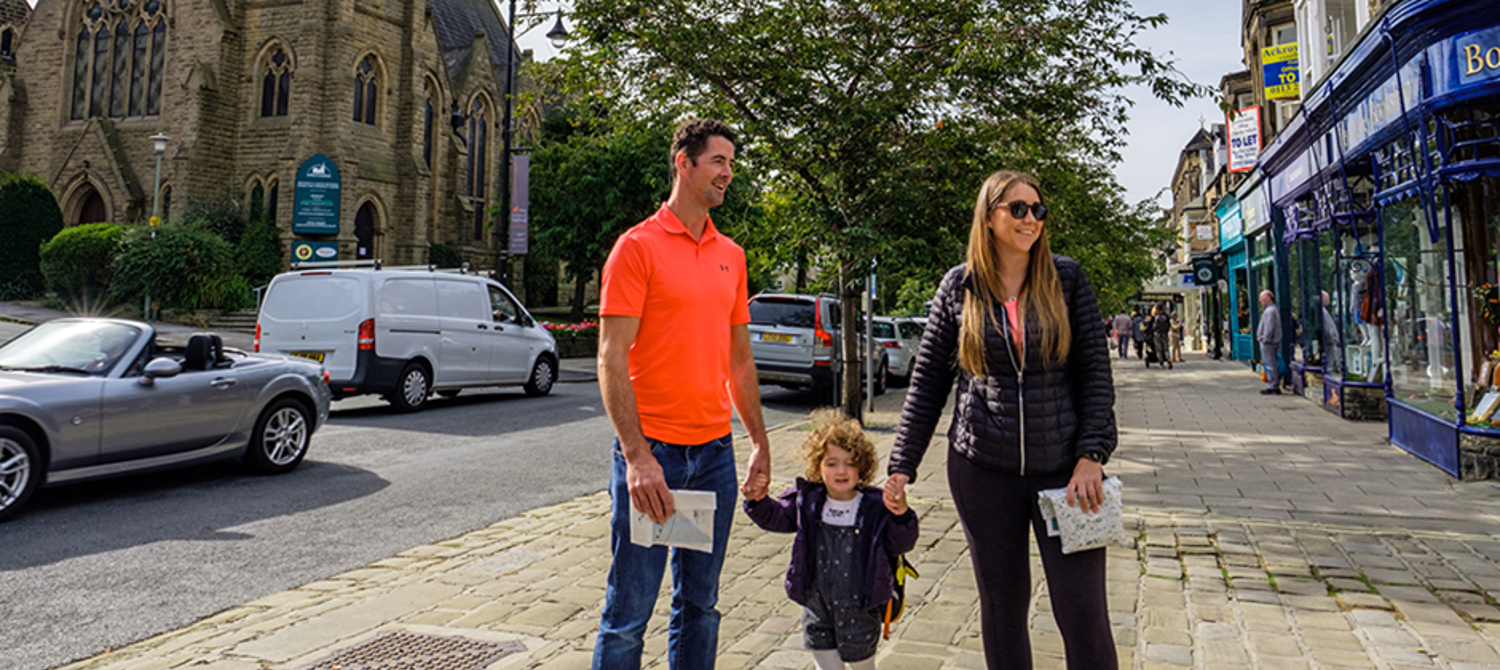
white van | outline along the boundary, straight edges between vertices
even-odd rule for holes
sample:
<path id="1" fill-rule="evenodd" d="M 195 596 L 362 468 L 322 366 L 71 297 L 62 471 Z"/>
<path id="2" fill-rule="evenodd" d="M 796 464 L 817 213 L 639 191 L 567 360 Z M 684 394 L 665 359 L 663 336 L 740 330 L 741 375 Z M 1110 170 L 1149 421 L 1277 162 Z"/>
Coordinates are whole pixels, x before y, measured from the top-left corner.
<path id="1" fill-rule="evenodd" d="M 548 395 L 558 375 L 557 343 L 501 284 L 477 274 L 416 268 L 381 268 L 377 266 L 353 269 L 307 266 L 276 276 L 269 285 L 256 325 L 255 350 L 317 360 L 331 376 L 330 387 L 336 399 L 365 394 L 380 394 L 399 411 L 415 411 L 424 407 L 432 391 L 449 398 L 465 387 L 521 385 L 530 396 Z"/>

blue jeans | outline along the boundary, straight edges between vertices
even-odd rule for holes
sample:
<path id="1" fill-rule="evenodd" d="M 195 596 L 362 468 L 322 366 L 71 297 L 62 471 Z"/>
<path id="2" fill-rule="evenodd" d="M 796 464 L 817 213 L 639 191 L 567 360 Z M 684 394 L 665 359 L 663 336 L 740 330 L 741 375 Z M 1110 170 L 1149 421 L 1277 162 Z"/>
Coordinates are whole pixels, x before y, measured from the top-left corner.
<path id="1" fill-rule="evenodd" d="M 627 467 L 617 438 L 614 444 L 610 489 L 612 500 L 611 538 L 612 560 L 592 668 L 596 670 L 638 670 L 642 663 L 643 638 L 659 593 L 662 578 L 670 553 L 673 585 L 668 635 L 668 666 L 675 670 L 713 669 L 717 653 L 720 614 L 716 608 L 719 582 L 738 495 L 736 462 L 730 435 L 700 445 L 684 446 L 649 440 L 652 452 L 662 468 L 666 485 L 671 489 L 703 490 L 716 492 L 713 553 L 656 546 L 645 548 L 630 542 L 630 519 L 633 507 L 626 480 Z"/>

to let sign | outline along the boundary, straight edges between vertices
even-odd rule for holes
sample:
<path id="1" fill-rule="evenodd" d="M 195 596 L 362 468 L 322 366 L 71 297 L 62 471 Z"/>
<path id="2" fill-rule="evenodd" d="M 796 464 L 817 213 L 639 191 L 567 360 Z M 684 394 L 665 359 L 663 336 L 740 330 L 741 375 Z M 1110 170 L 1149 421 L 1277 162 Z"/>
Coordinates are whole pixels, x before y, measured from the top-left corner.
<path id="1" fill-rule="evenodd" d="M 1259 107 L 1251 106 L 1237 111 L 1227 122 L 1229 145 L 1229 172 L 1249 171 L 1256 166 L 1261 148 Z"/>
<path id="2" fill-rule="evenodd" d="M 303 163 L 297 173 L 295 181 L 293 223 L 293 232 L 298 234 L 329 235 L 339 234 L 340 225 L 341 181 L 339 172 L 333 161 L 323 154 L 316 154 Z"/>
<path id="3" fill-rule="evenodd" d="M 1297 44 L 1293 43 L 1262 48 L 1263 84 L 1266 100 L 1300 97 L 1300 76 Z"/>

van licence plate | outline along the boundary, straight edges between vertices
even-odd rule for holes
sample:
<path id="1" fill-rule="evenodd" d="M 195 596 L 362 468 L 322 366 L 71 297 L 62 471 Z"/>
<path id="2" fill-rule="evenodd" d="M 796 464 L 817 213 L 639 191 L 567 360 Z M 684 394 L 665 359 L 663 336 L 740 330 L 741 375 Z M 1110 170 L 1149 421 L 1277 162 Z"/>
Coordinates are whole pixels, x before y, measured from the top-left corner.
<path id="1" fill-rule="evenodd" d="M 763 333 L 759 336 L 762 342 L 773 342 L 790 344 L 793 340 L 793 336 L 789 334 Z"/>
<path id="2" fill-rule="evenodd" d="M 312 360 L 321 363 L 324 361 L 324 352 L 288 352 L 289 356 L 302 358 Z"/>

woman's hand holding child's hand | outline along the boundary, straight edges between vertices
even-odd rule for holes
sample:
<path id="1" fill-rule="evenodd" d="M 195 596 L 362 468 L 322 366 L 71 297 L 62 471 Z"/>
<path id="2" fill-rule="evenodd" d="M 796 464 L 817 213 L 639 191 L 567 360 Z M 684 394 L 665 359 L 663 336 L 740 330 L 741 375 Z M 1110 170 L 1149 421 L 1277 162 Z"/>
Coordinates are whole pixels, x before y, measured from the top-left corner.
<path id="1" fill-rule="evenodd" d="M 883 487 L 883 500 L 889 511 L 898 516 L 903 514 L 909 509 L 905 492 L 905 486 L 909 481 L 909 477 L 904 474 L 897 473 L 889 476 Z"/>
<path id="2" fill-rule="evenodd" d="M 757 501 L 766 497 L 769 493 L 770 478 L 768 473 L 758 472 L 750 475 L 740 489 L 742 493 L 747 500 Z"/>

